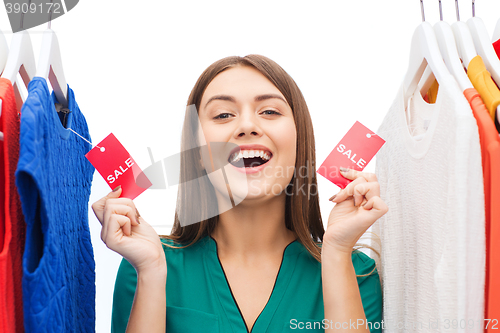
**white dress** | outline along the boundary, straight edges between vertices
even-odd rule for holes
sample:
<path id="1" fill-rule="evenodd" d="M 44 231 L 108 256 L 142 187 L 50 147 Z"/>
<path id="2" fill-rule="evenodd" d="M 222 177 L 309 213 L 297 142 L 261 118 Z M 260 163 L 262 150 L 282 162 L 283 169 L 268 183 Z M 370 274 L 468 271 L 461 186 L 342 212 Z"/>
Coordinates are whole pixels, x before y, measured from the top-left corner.
<path id="1" fill-rule="evenodd" d="M 403 87 L 400 91 L 377 132 L 386 142 L 376 157 L 376 172 L 381 188 L 381 197 L 388 206 L 390 210 L 374 224 L 372 231 L 379 236 L 382 244 L 379 271 L 382 280 L 384 303 L 384 325 L 387 332 L 483 332 L 485 249 L 485 213 L 480 144 L 477 124 L 467 101 L 453 77 L 449 76 L 440 83 L 436 104 L 427 104 L 418 91 L 410 98 L 406 112 L 403 103 Z M 407 121 L 408 110 L 410 115 L 410 127 Z"/>

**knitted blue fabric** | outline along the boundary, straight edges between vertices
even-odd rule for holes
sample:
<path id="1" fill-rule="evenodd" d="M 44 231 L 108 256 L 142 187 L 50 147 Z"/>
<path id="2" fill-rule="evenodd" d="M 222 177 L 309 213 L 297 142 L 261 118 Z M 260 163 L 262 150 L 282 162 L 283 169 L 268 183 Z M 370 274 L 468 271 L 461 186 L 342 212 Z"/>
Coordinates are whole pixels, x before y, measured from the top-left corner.
<path id="1" fill-rule="evenodd" d="M 95 332 L 95 264 L 88 223 L 88 201 L 90 194 L 94 168 L 84 155 L 91 149 L 91 145 L 66 128 L 69 128 L 91 141 L 86 121 L 75 100 L 74 92 L 68 87 L 67 93 L 69 114 L 55 111 L 57 100 L 53 92 L 50 96 L 46 80 L 40 77 L 34 77 L 28 87 L 28 96 L 21 110 L 20 145 L 20 154 L 15 177 L 27 226 L 26 233 L 26 243 L 23 261 L 23 290 L 24 322 L 25 332 Z"/>

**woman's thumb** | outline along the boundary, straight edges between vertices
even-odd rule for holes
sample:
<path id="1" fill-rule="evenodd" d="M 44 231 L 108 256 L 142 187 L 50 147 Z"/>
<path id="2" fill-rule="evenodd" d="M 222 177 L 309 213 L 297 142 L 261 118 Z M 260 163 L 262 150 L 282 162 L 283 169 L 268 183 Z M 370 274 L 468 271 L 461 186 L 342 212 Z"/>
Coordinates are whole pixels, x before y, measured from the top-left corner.
<path id="1" fill-rule="evenodd" d="M 110 192 L 107 196 L 107 198 L 116 198 L 120 197 L 122 191 L 121 186 L 122 185 L 119 185 Z"/>
<path id="2" fill-rule="evenodd" d="M 99 200 L 95 202 L 92 206 L 92 208 L 96 216 L 102 225 L 103 222 L 103 211 L 106 204 L 107 199 L 114 198 L 119 198 L 121 194 L 122 190 L 121 189 L 121 185 L 115 188 L 115 189 Z"/>

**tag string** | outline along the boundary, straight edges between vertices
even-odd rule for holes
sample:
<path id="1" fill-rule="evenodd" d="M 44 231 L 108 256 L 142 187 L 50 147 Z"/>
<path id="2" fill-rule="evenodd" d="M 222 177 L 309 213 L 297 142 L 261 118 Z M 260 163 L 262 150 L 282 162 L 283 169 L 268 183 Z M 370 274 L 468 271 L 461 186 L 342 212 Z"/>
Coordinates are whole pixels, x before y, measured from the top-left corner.
<path id="1" fill-rule="evenodd" d="M 84 140 L 93 146 L 92 142 L 91 142 L 76 132 L 72 129 L 68 127 L 67 129 L 71 130 L 74 133 L 82 139 Z M 94 146 L 101 149 L 102 153 L 105 149 L 104 147 L 100 147 L 97 145 Z"/>

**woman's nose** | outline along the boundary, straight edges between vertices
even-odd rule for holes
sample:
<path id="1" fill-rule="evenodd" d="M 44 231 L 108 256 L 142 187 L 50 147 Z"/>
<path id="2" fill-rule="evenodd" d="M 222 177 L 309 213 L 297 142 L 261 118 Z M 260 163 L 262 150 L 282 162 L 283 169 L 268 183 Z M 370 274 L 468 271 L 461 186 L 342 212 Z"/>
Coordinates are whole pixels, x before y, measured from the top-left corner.
<path id="1" fill-rule="evenodd" d="M 249 112 L 242 112 L 241 116 L 238 123 L 238 127 L 235 133 L 237 137 L 242 137 L 246 135 L 255 136 L 261 136 L 262 132 L 259 126 L 257 117 Z"/>

